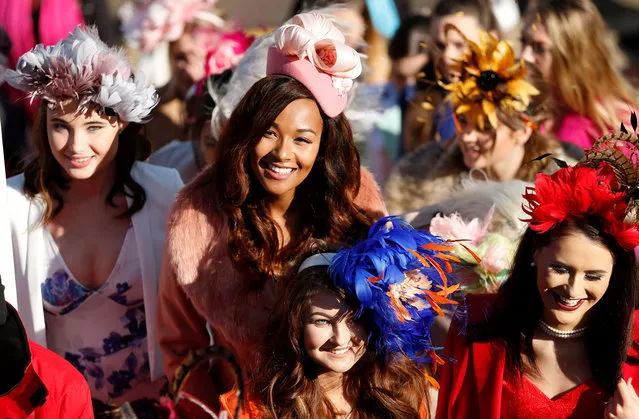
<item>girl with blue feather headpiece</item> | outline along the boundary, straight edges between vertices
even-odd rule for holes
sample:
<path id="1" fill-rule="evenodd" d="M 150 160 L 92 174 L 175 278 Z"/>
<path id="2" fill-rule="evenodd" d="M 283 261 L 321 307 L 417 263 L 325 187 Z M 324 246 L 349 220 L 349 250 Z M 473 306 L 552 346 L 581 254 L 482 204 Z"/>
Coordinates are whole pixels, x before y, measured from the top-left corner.
<path id="1" fill-rule="evenodd" d="M 345 417 L 354 418 L 429 418 L 429 392 L 439 386 L 432 375 L 443 362 L 431 341 L 431 329 L 435 318 L 457 303 L 451 296 L 458 288 L 450 276 L 458 259 L 449 252 L 454 248 L 441 238 L 415 229 L 397 217 L 386 217 L 377 222 L 369 231 L 367 238 L 351 247 L 345 247 L 332 254 L 327 246 L 304 260 L 295 277 L 290 280 L 272 318 L 267 356 L 249 386 L 248 403 L 244 405 L 242 418 Z M 234 409 L 236 402 L 235 392 L 221 396 L 221 405 L 226 410 Z"/>

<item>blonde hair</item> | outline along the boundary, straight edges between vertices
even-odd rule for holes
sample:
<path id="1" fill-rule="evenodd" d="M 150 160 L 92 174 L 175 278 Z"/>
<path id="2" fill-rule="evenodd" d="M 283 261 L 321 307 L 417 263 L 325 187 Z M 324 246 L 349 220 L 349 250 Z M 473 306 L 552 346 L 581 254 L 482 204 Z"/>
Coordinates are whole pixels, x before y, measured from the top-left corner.
<path id="1" fill-rule="evenodd" d="M 591 0 L 541 0 L 538 6 L 532 11 L 531 18 L 543 24 L 553 44 L 551 71 L 554 76 L 553 89 L 557 100 L 575 112 L 590 119 L 604 132 L 620 124 L 620 115 L 635 106 L 634 91 L 621 73 L 628 60 L 618 46 L 616 38 L 608 28 L 601 15 Z"/>

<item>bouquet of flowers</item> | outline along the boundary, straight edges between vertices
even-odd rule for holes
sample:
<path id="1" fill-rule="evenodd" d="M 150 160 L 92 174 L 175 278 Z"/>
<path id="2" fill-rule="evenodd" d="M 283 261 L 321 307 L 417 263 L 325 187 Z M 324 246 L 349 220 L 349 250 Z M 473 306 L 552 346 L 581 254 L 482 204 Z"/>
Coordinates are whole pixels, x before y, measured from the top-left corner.
<path id="1" fill-rule="evenodd" d="M 499 287 L 508 277 L 513 256 L 516 249 L 516 242 L 496 232 L 489 232 L 488 228 L 494 212 L 493 207 L 483 220 L 476 218 L 466 223 L 457 212 L 447 216 L 437 215 L 431 220 L 430 233 L 441 237 L 456 245 L 453 254 L 459 258 L 464 269 L 458 273 L 458 280 L 463 290 L 470 293 L 495 293 Z"/>

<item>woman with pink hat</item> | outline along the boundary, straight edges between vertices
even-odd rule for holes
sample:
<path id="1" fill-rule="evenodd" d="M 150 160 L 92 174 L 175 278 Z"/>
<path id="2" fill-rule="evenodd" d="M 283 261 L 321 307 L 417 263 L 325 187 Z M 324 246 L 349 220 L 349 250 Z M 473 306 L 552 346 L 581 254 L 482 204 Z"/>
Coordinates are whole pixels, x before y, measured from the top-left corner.
<path id="1" fill-rule="evenodd" d="M 294 273 L 302 255 L 322 242 L 350 242 L 364 236 L 374 221 L 387 213 L 378 188 L 369 172 L 360 171 L 359 155 L 352 140 L 351 126 L 343 113 L 353 81 L 361 72 L 360 56 L 344 43 L 344 37 L 323 14 L 300 14 L 276 31 L 268 57 L 267 76 L 253 85 L 234 110 L 219 139 L 216 165 L 207 169 L 180 194 L 170 216 L 160 287 L 158 314 L 160 347 L 168 378 L 172 379 L 178 366 L 190 351 L 207 346 L 211 339 L 230 348 L 249 377 L 260 360 L 260 347 L 265 343 L 268 318 L 290 274 Z M 208 371 L 194 371 L 185 392 L 215 404 L 217 395 L 230 388 L 222 372 L 215 388 Z"/>

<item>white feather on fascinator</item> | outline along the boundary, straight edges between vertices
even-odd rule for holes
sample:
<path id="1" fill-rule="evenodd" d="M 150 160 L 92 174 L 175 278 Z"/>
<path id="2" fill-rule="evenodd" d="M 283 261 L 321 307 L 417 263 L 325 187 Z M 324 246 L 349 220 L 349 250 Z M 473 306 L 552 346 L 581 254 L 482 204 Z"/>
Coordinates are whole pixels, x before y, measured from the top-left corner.
<path id="1" fill-rule="evenodd" d="M 131 66 L 121 49 L 108 47 L 99 37 L 97 30 L 93 27 L 82 28 L 78 26 L 73 32 L 53 46 L 44 46 L 40 44 L 20 57 L 15 70 L 7 70 L 6 75 L 7 82 L 14 87 L 27 92 L 30 99 L 40 98 L 46 101 L 50 108 L 58 107 L 70 100 L 77 100 L 80 111 L 86 111 L 93 104 L 118 115 L 124 121 L 144 123 L 159 100 L 155 87 L 146 85 L 143 73 L 133 74 Z"/>

